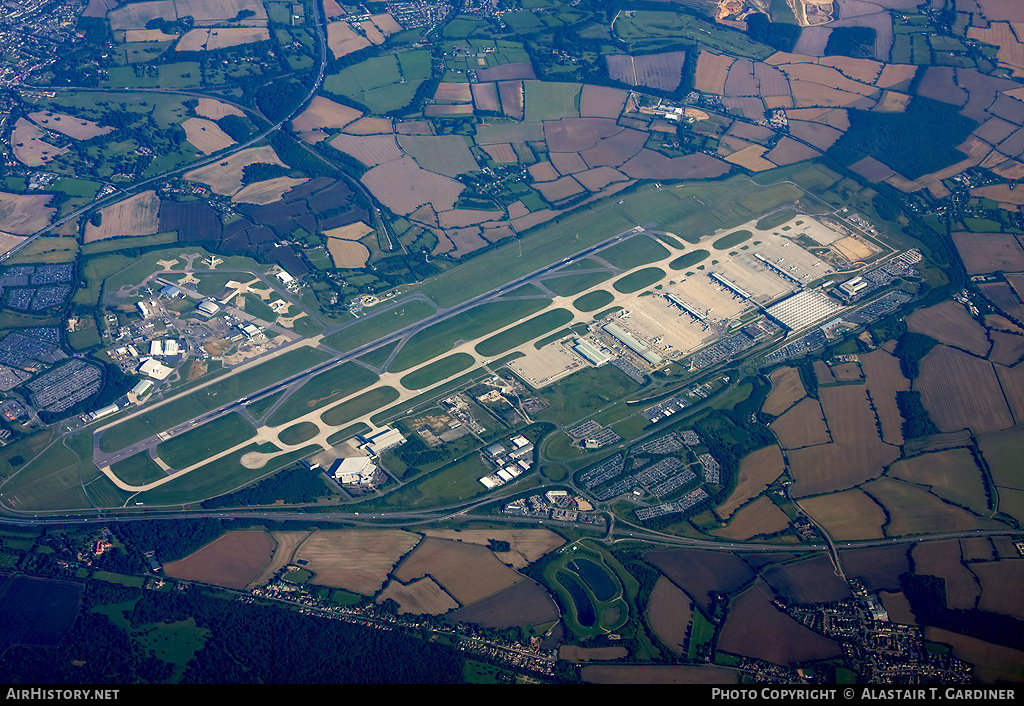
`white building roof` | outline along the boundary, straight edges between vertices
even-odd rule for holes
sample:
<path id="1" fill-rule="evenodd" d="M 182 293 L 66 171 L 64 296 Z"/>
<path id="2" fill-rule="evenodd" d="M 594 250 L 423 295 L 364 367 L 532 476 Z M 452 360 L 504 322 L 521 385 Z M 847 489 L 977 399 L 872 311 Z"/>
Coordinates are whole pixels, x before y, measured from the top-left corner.
<path id="1" fill-rule="evenodd" d="M 837 302 L 818 290 L 804 290 L 768 308 L 766 312 L 789 330 L 798 330 L 806 327 L 814 323 L 830 317 L 842 309 Z"/>

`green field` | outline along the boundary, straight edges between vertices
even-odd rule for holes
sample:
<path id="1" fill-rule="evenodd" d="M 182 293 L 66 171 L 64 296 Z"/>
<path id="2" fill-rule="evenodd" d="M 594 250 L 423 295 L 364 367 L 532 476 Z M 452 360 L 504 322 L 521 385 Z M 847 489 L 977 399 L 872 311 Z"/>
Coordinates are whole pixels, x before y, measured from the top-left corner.
<path id="1" fill-rule="evenodd" d="M 254 437 L 256 433 L 255 428 L 238 413 L 230 413 L 200 426 L 189 430 L 157 445 L 158 455 L 171 467 L 179 470 L 191 466 Z"/>
<path id="2" fill-rule="evenodd" d="M 474 357 L 468 354 L 460 352 L 435 361 L 401 378 L 401 384 L 408 389 L 415 390 L 426 388 L 461 372 L 474 364 Z"/>
<path id="3" fill-rule="evenodd" d="M 377 340 L 381 337 L 422 320 L 436 313 L 436 309 L 428 303 L 420 301 L 412 301 L 387 311 L 361 318 L 346 326 L 342 330 L 325 337 L 323 343 L 341 352 L 347 352 Z"/>
<path id="4" fill-rule="evenodd" d="M 614 295 L 604 290 L 595 290 L 577 299 L 573 302 L 573 306 L 578 310 L 582 312 L 589 312 L 597 310 L 610 304 L 614 299 Z"/>
<path id="5" fill-rule="evenodd" d="M 620 293 L 629 293 L 637 291 L 653 284 L 662 279 L 666 273 L 662 269 L 655 267 L 648 267 L 629 274 L 621 278 L 613 283 L 613 288 Z"/>
<path id="6" fill-rule="evenodd" d="M 714 241 L 712 247 L 717 250 L 727 250 L 751 238 L 753 234 L 747 230 L 739 230 L 724 236 Z"/>
<path id="7" fill-rule="evenodd" d="M 546 120 L 556 120 L 562 117 L 571 117 L 578 116 L 577 100 L 581 89 L 581 84 L 534 81 L 524 81 L 526 122 L 536 122 Z"/>
<path id="8" fill-rule="evenodd" d="M 606 271 L 586 272 L 545 279 L 543 283 L 550 291 L 559 296 L 572 296 L 603 282 L 612 276 L 612 272 Z"/>
<path id="9" fill-rule="evenodd" d="M 317 425 L 310 422 L 301 422 L 279 432 L 278 439 L 284 444 L 291 446 L 295 446 L 311 439 L 317 435 L 319 431 Z"/>
<path id="10" fill-rule="evenodd" d="M 492 357 L 530 341 L 573 320 L 573 313 L 566 309 L 559 308 L 547 311 L 534 318 L 514 326 L 479 343 L 475 348 L 476 352 L 483 356 Z"/>
<path id="11" fill-rule="evenodd" d="M 537 414 L 535 418 L 561 425 L 569 424 L 588 416 L 617 400 L 638 390 L 641 386 L 614 366 L 607 365 L 600 368 L 586 368 L 540 391 L 542 395 L 552 406 Z"/>
<path id="12" fill-rule="evenodd" d="M 282 403 L 270 416 L 267 421 L 268 426 L 279 426 L 308 413 L 337 401 L 373 384 L 379 380 L 378 375 L 358 364 L 350 361 L 312 377 Z"/>
<path id="13" fill-rule="evenodd" d="M 103 432 L 99 442 L 100 448 L 106 452 L 116 451 L 177 425 L 186 422 L 214 409 L 242 398 L 267 386 L 312 367 L 329 359 L 329 354 L 309 347 L 301 347 L 239 373 L 233 374 L 137 416 L 121 422 Z"/>
<path id="14" fill-rule="evenodd" d="M 674 270 L 682 270 L 695 265 L 706 259 L 711 253 L 706 250 L 701 249 L 689 252 L 682 256 L 670 262 L 669 267 Z"/>
<path id="15" fill-rule="evenodd" d="M 643 265 L 662 260 L 672 254 L 662 244 L 646 235 L 637 235 L 597 252 L 597 256 L 621 270 L 630 270 Z"/>
<path id="16" fill-rule="evenodd" d="M 448 351 L 460 340 L 471 341 L 541 310 L 552 302 L 548 299 L 530 299 L 511 301 L 495 301 L 482 304 L 422 330 L 410 338 L 396 356 L 388 368 L 389 372 L 400 372 L 430 360 Z"/>
<path id="17" fill-rule="evenodd" d="M 166 477 L 167 473 L 150 457 L 148 452 L 141 452 L 111 465 L 111 469 L 116 476 L 127 484 L 135 486 L 143 485 Z"/>
<path id="18" fill-rule="evenodd" d="M 372 389 L 325 411 L 320 417 L 323 422 L 332 426 L 340 426 L 371 413 L 392 402 L 399 397 L 399 392 L 394 388 L 385 386 Z"/>

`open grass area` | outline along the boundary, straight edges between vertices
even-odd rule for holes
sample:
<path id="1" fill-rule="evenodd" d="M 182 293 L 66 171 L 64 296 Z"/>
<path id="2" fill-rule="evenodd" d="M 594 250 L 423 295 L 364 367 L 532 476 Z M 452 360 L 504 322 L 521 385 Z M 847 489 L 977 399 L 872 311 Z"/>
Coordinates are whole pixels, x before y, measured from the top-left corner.
<path id="1" fill-rule="evenodd" d="M 420 301 L 411 301 L 393 309 L 356 320 L 341 330 L 324 338 L 323 343 L 341 352 L 347 352 L 378 339 L 383 336 L 420 321 L 436 313 L 436 309 L 428 303 Z"/>
<path id="2" fill-rule="evenodd" d="M 638 390 L 640 385 L 613 366 L 608 365 L 598 368 L 586 368 L 542 390 L 540 394 L 551 403 L 551 407 L 535 415 L 536 418 L 562 425 L 580 420 L 615 401 Z"/>
<path id="3" fill-rule="evenodd" d="M 379 376 L 354 362 L 348 362 L 314 376 L 284 401 L 270 416 L 267 422 L 269 426 L 278 426 L 348 396 L 373 384 L 379 380 Z"/>
<path id="4" fill-rule="evenodd" d="M 529 320 L 510 328 L 479 343 L 474 349 L 481 355 L 491 357 L 517 347 L 573 320 L 573 313 L 566 309 L 559 308 L 547 311 Z"/>
<path id="5" fill-rule="evenodd" d="M 106 452 L 119 450 L 148 437 L 195 418 L 216 408 L 242 398 L 267 386 L 326 361 L 330 357 L 327 353 L 308 347 L 301 347 L 239 373 L 235 373 L 144 413 L 121 422 L 103 432 L 99 442 L 100 448 Z"/>
<path id="6" fill-rule="evenodd" d="M 167 472 L 162 468 L 150 457 L 148 452 L 141 452 L 111 465 L 111 469 L 116 476 L 126 483 L 137 486 L 152 482 L 166 477 Z"/>
<path id="7" fill-rule="evenodd" d="M 72 509 L 92 507 L 83 489 L 83 485 L 97 477 L 100 473 L 91 460 L 93 450 L 89 432 L 80 432 L 72 436 L 62 439 L 57 438 L 32 460 L 21 466 L 18 473 L 4 484 L 3 494 L 5 502 L 16 510 L 49 509 Z"/>
<path id="8" fill-rule="evenodd" d="M 598 252 L 597 256 L 614 266 L 624 270 L 630 270 L 643 265 L 662 260 L 670 255 L 670 251 L 657 241 L 646 235 L 640 234 L 615 244 Z"/>
<path id="9" fill-rule="evenodd" d="M 334 426 L 340 426 L 371 413 L 392 402 L 399 397 L 399 392 L 391 387 L 386 386 L 376 388 L 361 394 L 345 402 L 335 406 L 321 414 L 321 419 L 324 423 Z"/>
<path id="10" fill-rule="evenodd" d="M 597 310 L 610 304 L 614 299 L 614 295 L 605 290 L 595 290 L 578 298 L 573 302 L 573 306 L 578 310 L 582 312 L 589 312 Z"/>
<path id="11" fill-rule="evenodd" d="M 590 288 L 606 280 L 612 276 L 612 272 L 605 271 L 601 272 L 586 272 L 550 278 L 543 280 L 543 284 L 553 293 L 560 296 L 571 296 Z"/>
<path id="12" fill-rule="evenodd" d="M 726 235 L 714 241 L 712 247 L 717 250 L 727 250 L 751 238 L 753 234 L 748 230 L 739 230 Z"/>
<path id="13" fill-rule="evenodd" d="M 552 302 L 548 299 L 529 299 L 531 300 L 497 301 L 484 303 L 425 329 L 412 336 L 401 349 L 387 369 L 391 372 L 400 372 L 430 360 L 448 351 L 460 340 L 471 341 L 541 310 Z"/>
<path id="14" fill-rule="evenodd" d="M 472 366 L 475 362 L 473 356 L 460 352 L 435 361 L 401 378 L 401 384 L 409 390 L 418 390 L 428 387 L 448 378 Z"/>
<path id="15" fill-rule="evenodd" d="M 157 451 L 160 458 L 173 468 L 183 469 L 200 462 L 204 459 L 237 445 L 255 436 L 256 430 L 247 420 L 237 413 L 230 413 L 158 444 Z"/>
<path id="16" fill-rule="evenodd" d="M 710 254 L 708 250 L 699 249 L 687 253 L 673 260 L 669 264 L 670 268 L 674 270 L 683 270 L 689 267 L 695 266 L 707 258 Z"/>
<path id="17" fill-rule="evenodd" d="M 620 293 L 629 293 L 637 291 L 649 286 L 661 280 L 666 274 L 662 269 L 654 267 L 649 267 L 631 273 L 621 278 L 613 283 L 613 288 Z"/>
<path id="18" fill-rule="evenodd" d="M 310 422 L 301 422 L 281 431 L 278 437 L 281 442 L 289 446 L 295 446 L 311 439 L 316 436 L 319 430 L 317 426 Z"/>

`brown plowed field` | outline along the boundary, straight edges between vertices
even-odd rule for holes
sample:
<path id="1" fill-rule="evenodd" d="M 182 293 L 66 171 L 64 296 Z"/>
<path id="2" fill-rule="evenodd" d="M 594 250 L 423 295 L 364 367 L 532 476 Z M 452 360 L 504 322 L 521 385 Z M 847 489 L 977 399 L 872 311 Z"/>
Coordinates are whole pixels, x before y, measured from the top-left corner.
<path id="1" fill-rule="evenodd" d="M 913 547 L 912 554 L 916 574 L 936 576 L 946 580 L 946 589 L 947 607 L 954 609 L 970 609 L 975 607 L 980 591 L 975 575 L 961 563 L 961 550 L 957 539 L 918 543 Z"/>
<path id="2" fill-rule="evenodd" d="M 673 92 L 680 84 L 681 71 L 687 54 L 683 51 L 635 56 L 620 54 L 610 54 L 605 56 L 609 77 L 615 80 L 634 86 L 643 86 Z"/>
<path id="3" fill-rule="evenodd" d="M 514 164 L 518 162 L 518 158 L 511 144 L 507 143 L 494 144 L 480 147 L 498 164 Z M 546 164 L 550 167 L 549 163 L 546 162 L 541 164 Z"/>
<path id="4" fill-rule="evenodd" d="M 961 232 L 951 234 L 969 275 L 999 271 L 1024 271 L 1024 254 L 1019 243 L 1011 234 L 989 233 L 981 234 Z"/>
<path id="5" fill-rule="evenodd" d="M 771 535 L 789 528 L 790 518 L 765 496 L 761 496 L 752 502 L 744 506 L 734 514 L 727 527 L 711 530 L 712 535 L 736 541 L 744 541 L 759 535 Z"/>
<path id="6" fill-rule="evenodd" d="M 870 590 L 900 590 L 899 576 L 911 570 L 906 545 L 893 544 L 888 546 L 873 547 L 862 549 L 840 550 L 840 561 L 847 576 L 863 578 Z"/>
<path id="7" fill-rule="evenodd" d="M 662 575 L 656 582 L 651 592 L 647 608 L 647 617 L 656 635 L 676 654 L 682 654 L 687 632 L 692 615 L 692 602 L 688 596 Z"/>
<path id="8" fill-rule="evenodd" d="M 695 89 L 699 91 L 720 95 L 724 94 L 724 89 L 729 70 L 735 59 L 726 55 L 719 55 L 706 51 L 701 51 L 697 65 Z"/>
<path id="9" fill-rule="evenodd" d="M 394 212 L 403 215 L 409 214 L 425 203 L 431 203 L 436 211 L 452 210 L 464 186 L 458 181 L 420 168 L 411 157 L 406 156 L 378 166 L 365 173 L 361 180 L 382 203 Z"/>
<path id="10" fill-rule="evenodd" d="M 699 666 L 641 666 L 594 665 L 584 667 L 581 671 L 581 677 L 583 681 L 596 684 L 734 684 L 739 683 L 742 673 L 735 669 L 703 665 Z"/>
<path id="11" fill-rule="evenodd" d="M 991 346 L 984 328 L 975 320 L 970 315 L 962 304 L 949 300 L 931 307 L 914 311 L 906 320 L 908 330 L 927 335 L 947 345 L 962 349 L 980 357 L 986 356 Z"/>
<path id="12" fill-rule="evenodd" d="M 849 540 L 876 539 L 884 537 L 883 527 L 886 521 L 884 510 L 879 504 L 859 489 L 855 488 L 845 491 L 801 499 L 800 505 L 816 522 L 823 526 L 834 540 Z"/>
<path id="13" fill-rule="evenodd" d="M 485 627 L 502 629 L 522 625 L 542 625 L 554 622 L 559 618 L 558 608 L 551 597 L 541 585 L 531 579 L 526 578 L 503 590 L 450 613 L 446 619 L 452 622 L 471 622 Z"/>
<path id="14" fill-rule="evenodd" d="M 806 398 L 795 405 L 778 419 L 770 425 L 772 429 L 778 437 L 783 448 L 792 449 L 808 446 L 829 443 L 831 440 L 818 399 Z"/>
<path id="15" fill-rule="evenodd" d="M 526 62 L 524 63 L 514 63 L 504 64 L 477 71 L 478 80 L 482 82 L 491 81 L 507 81 L 513 79 L 537 79 L 531 63 Z"/>
<path id="16" fill-rule="evenodd" d="M 812 148 L 788 137 L 783 137 L 775 147 L 764 155 L 764 158 L 779 166 L 783 166 L 810 159 L 815 159 L 821 154 Z"/>
<path id="17" fill-rule="evenodd" d="M 762 577 L 779 594 L 793 603 L 813 603 L 839 601 L 851 597 L 850 590 L 845 581 L 838 577 L 830 556 L 825 553 L 816 556 L 790 563 L 780 564 L 770 567 L 763 572 Z"/>
<path id="18" fill-rule="evenodd" d="M 331 146 L 338 150 L 355 158 L 368 167 L 374 167 L 387 162 L 401 158 L 404 154 L 392 134 L 383 135 L 357 136 L 341 134 L 330 141 Z"/>
<path id="19" fill-rule="evenodd" d="M 415 159 L 417 164 L 428 171 L 454 178 L 461 174 L 479 169 L 476 160 L 470 151 L 464 138 L 457 135 L 398 135 L 398 143 L 407 154 Z"/>
<path id="20" fill-rule="evenodd" d="M 737 509 L 749 500 L 757 496 L 781 475 L 784 470 L 783 458 L 779 447 L 773 444 L 748 454 L 740 462 L 737 484 L 730 496 L 716 510 L 717 514 L 724 519 L 728 519 Z"/>
<path id="21" fill-rule="evenodd" d="M 629 180 L 626 176 L 614 168 L 605 166 L 579 173 L 575 175 L 575 179 L 581 183 L 584 187 L 593 192 L 598 191 L 608 185 L 615 182 Z"/>
<path id="22" fill-rule="evenodd" d="M 992 330 L 988 334 L 993 342 L 993 347 L 988 357 L 992 361 L 1004 366 L 1014 366 L 1024 355 L 1024 336 Z M 1009 400 L 1012 409 L 1013 400 Z M 999 370 L 997 367 L 997 376 Z"/>
<path id="23" fill-rule="evenodd" d="M 993 562 L 971 563 L 971 571 L 981 579 L 982 591 L 979 609 L 1005 614 L 1024 620 L 1024 601 L 1021 602 L 1020 587 L 1024 585 L 1024 560 L 1017 558 Z"/>
<path id="24" fill-rule="evenodd" d="M 899 457 L 899 448 L 884 444 L 876 438 L 874 442 L 859 443 L 853 442 L 826 444 L 790 451 L 788 455 L 791 472 L 795 480 L 791 493 L 795 497 L 802 497 L 846 489 L 881 475 L 885 467 Z"/>
<path id="25" fill-rule="evenodd" d="M 419 540 L 418 535 L 399 530 L 339 530 L 315 532 L 295 550 L 295 560 L 306 559 L 308 569 L 316 574 L 313 584 L 342 588 L 365 595 L 373 595 L 383 586 L 389 573 L 399 559 L 413 548 Z"/>
<path id="26" fill-rule="evenodd" d="M 459 102 L 470 102 L 472 99 L 472 94 L 470 84 L 464 83 L 443 82 L 439 83 L 434 95 L 434 100 L 439 100 Z"/>
<path id="27" fill-rule="evenodd" d="M 797 370 L 790 367 L 782 367 L 773 372 L 770 377 L 772 385 L 772 390 L 765 400 L 762 406 L 762 412 L 774 416 L 779 416 L 797 402 L 805 397 L 806 393 Z"/>
<path id="28" fill-rule="evenodd" d="M 29 235 L 48 225 L 56 209 L 46 206 L 52 199 L 54 195 L 23 195 L 0 192 L 0 231 L 14 235 Z"/>
<path id="29" fill-rule="evenodd" d="M 292 121 L 293 129 L 297 132 L 304 132 L 319 128 L 340 129 L 351 123 L 362 116 L 361 111 L 335 102 L 321 96 L 316 96 L 307 109 Z"/>
<path id="30" fill-rule="evenodd" d="M 405 585 L 395 581 L 390 581 L 386 587 L 377 598 L 377 602 L 381 603 L 389 598 L 395 600 L 400 606 L 398 613 L 403 614 L 416 614 L 439 615 L 459 607 L 459 604 L 428 576 Z"/>
<path id="31" fill-rule="evenodd" d="M 1013 367 L 1006 367 L 1002 365 L 996 365 L 995 370 L 1004 395 L 1010 407 L 1011 412 L 1017 424 L 1024 423 L 1024 365 L 1019 364 Z M 1020 350 L 1020 343 L 1015 341 L 1016 350 Z M 1013 337 L 1019 339 L 1021 337 Z"/>
<path id="32" fill-rule="evenodd" d="M 517 120 L 523 120 L 525 115 L 524 110 L 524 91 L 522 81 L 502 81 L 498 83 L 498 89 L 503 113 L 507 116 Z"/>
<path id="33" fill-rule="evenodd" d="M 644 149 L 622 166 L 621 170 L 633 179 L 709 179 L 724 175 L 732 168 L 728 163 L 703 153 L 671 158 L 651 150 Z"/>
<path id="34" fill-rule="evenodd" d="M 898 359 L 883 350 L 877 350 L 860 356 L 861 367 L 866 377 L 867 388 L 876 411 L 882 430 L 882 439 L 888 444 L 903 445 L 902 425 L 903 420 L 895 400 L 896 392 L 910 390 L 909 381 L 903 376 Z"/>
<path id="35" fill-rule="evenodd" d="M 473 101 L 477 110 L 492 112 L 500 112 L 501 108 L 499 100 L 497 87 L 495 83 L 476 83 L 471 85 L 471 92 Z"/>
<path id="36" fill-rule="evenodd" d="M 91 223 L 86 224 L 84 242 L 89 243 L 108 238 L 127 235 L 145 235 L 158 233 L 160 201 L 155 191 L 151 190 L 136 195 L 100 210 L 102 221 L 100 226 L 95 226 Z"/>
<path id="37" fill-rule="evenodd" d="M 891 88 L 905 82 L 912 80 L 917 68 L 913 65 L 891 64 L 884 64 L 881 72 L 875 82 L 875 85 L 884 88 Z"/>
<path id="38" fill-rule="evenodd" d="M 926 640 L 952 646 L 952 655 L 956 658 L 974 665 L 974 675 L 980 682 L 988 684 L 1003 682 L 1019 683 L 1024 681 L 1024 651 L 996 645 L 977 639 L 933 627 L 926 627 L 924 635 Z"/>
<path id="39" fill-rule="evenodd" d="M 595 146 L 580 152 L 581 156 L 590 168 L 602 166 L 619 166 L 641 151 L 649 136 L 648 133 L 638 131 L 627 128 L 609 137 L 601 139 Z"/>
<path id="40" fill-rule="evenodd" d="M 438 214 L 440 228 L 441 227 L 446 229 L 471 226 L 490 221 L 502 220 L 505 214 L 501 211 L 486 211 L 466 209 L 457 209 L 459 210 L 445 211 Z"/>
<path id="41" fill-rule="evenodd" d="M 543 121 L 545 139 L 550 152 L 578 152 L 593 147 L 603 138 L 607 138 L 625 130 L 610 118 L 565 118 L 558 120 Z"/>
<path id="42" fill-rule="evenodd" d="M 918 486 L 885 477 L 863 484 L 863 489 L 886 508 L 890 519 L 886 529 L 887 536 L 900 536 L 946 532 L 957 532 L 978 529 L 998 529 L 1006 526 L 996 521 L 984 519 L 946 502 Z"/>
<path id="43" fill-rule="evenodd" d="M 1008 428 L 1014 423 L 991 363 L 945 346 L 937 346 L 920 363 L 920 374 L 914 385 L 915 389 L 921 392 L 921 401 L 940 430 L 946 432 L 967 428 L 979 435 Z"/>
<path id="44" fill-rule="evenodd" d="M 772 591 L 759 581 L 732 600 L 728 616 L 719 636 L 717 644 L 719 650 L 733 654 L 755 658 L 782 665 L 812 660 L 833 658 L 843 653 L 839 644 L 814 632 L 779 610 L 772 604 Z M 771 639 L 763 639 L 770 634 Z"/>
<path id="45" fill-rule="evenodd" d="M 244 589 L 272 559 L 275 543 L 268 533 L 260 531 L 238 531 L 225 534 L 184 559 L 164 564 L 165 575 L 178 579 L 201 582 L 236 589 Z"/>
<path id="46" fill-rule="evenodd" d="M 628 92 L 620 89 L 602 86 L 586 85 L 582 87 L 580 110 L 581 117 L 597 117 L 616 118 L 621 114 L 628 96 Z"/>
<path id="47" fill-rule="evenodd" d="M 754 573 L 743 560 L 731 554 L 686 549 L 648 552 L 644 555 L 644 559 L 686 592 L 706 614 L 710 613 L 711 599 L 708 592 L 730 593 L 754 578 Z"/>
<path id="48" fill-rule="evenodd" d="M 586 191 L 572 176 L 566 176 L 552 182 L 546 182 L 535 184 L 534 188 L 542 194 L 547 201 L 554 203 Z"/>
<path id="49" fill-rule="evenodd" d="M 578 153 L 572 152 L 568 153 L 550 152 L 549 157 L 553 165 L 561 174 L 566 175 L 578 172 L 585 171 L 588 167 Z"/>
<path id="50" fill-rule="evenodd" d="M 609 661 L 628 656 L 629 652 L 625 647 L 620 646 L 587 648 L 574 645 L 561 645 L 558 653 L 559 659 L 575 662 L 600 661 Z"/>
<path id="51" fill-rule="evenodd" d="M 486 546 L 493 540 L 510 542 L 511 552 L 495 554 L 499 559 L 517 569 L 523 568 L 566 543 L 565 539 L 548 529 L 471 529 L 467 530 L 425 530 L 424 535 Z"/>
<path id="52" fill-rule="evenodd" d="M 822 150 L 827 150 L 843 135 L 842 131 L 819 123 L 796 120 L 789 120 L 790 134 L 805 141 Z"/>
<path id="53" fill-rule="evenodd" d="M 408 582 L 429 574 L 463 605 L 469 604 L 498 592 L 523 579 L 523 576 L 500 562 L 492 551 L 482 546 L 433 538 L 425 538 L 413 553 L 406 557 L 393 573 L 398 580 Z"/>

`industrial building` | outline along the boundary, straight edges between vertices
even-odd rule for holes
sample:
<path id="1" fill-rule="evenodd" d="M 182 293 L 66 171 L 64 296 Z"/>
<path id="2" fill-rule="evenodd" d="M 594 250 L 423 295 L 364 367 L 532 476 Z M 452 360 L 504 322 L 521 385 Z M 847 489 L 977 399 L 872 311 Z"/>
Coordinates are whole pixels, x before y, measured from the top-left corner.
<path id="1" fill-rule="evenodd" d="M 637 339 L 617 324 L 611 323 L 602 327 L 606 332 L 625 345 L 653 366 L 661 365 L 664 361 L 663 357 L 651 349 L 645 344 Z"/>
<path id="2" fill-rule="evenodd" d="M 768 315 L 790 330 L 799 330 L 832 316 L 843 309 L 840 304 L 819 290 L 805 290 L 793 295 L 770 307 L 766 311 Z"/>

